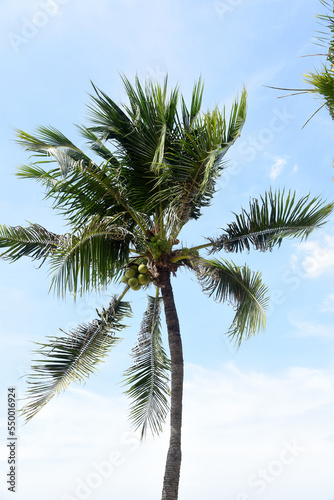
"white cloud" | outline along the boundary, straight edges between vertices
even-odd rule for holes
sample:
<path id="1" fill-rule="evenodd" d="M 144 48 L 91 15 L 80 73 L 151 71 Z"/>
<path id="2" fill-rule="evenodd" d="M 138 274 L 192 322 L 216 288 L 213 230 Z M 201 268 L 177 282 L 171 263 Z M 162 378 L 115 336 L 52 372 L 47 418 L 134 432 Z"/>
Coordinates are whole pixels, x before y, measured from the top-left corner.
<path id="1" fill-rule="evenodd" d="M 298 246 L 296 252 L 291 257 L 290 263 L 293 270 L 301 274 L 306 278 L 315 278 L 325 273 L 326 272 L 334 270 L 334 236 L 323 233 L 321 240 L 301 242 Z"/>
<path id="2" fill-rule="evenodd" d="M 252 499 L 257 497 L 256 480 L 259 488 L 258 470 L 265 468 L 270 476 L 270 483 L 265 481 L 266 499 L 291 498 L 313 499 L 313 478 L 312 469 L 316 468 L 320 487 L 318 498 L 324 498 L 331 494 L 333 453 L 332 438 L 332 421 L 327 417 L 334 412 L 334 378 L 332 373 L 295 366 L 276 376 L 255 371 L 241 370 L 232 363 L 227 363 L 219 370 L 209 370 L 193 365 L 186 366 L 183 432 L 183 463 L 181 475 L 180 498 L 187 500 L 202 498 L 220 500 L 224 497 L 233 500 L 246 493 Z M 140 445 L 136 435 L 130 433 L 126 418 L 127 406 L 125 398 L 108 394 L 96 395 L 83 389 L 72 389 L 53 401 L 27 425 L 19 429 L 19 472 L 17 500 L 79 500 L 83 499 L 102 500 L 106 498 L 152 500 L 160 496 L 168 438 L 168 426 L 162 436 L 154 440 L 149 438 Z M 287 452 L 287 447 L 296 448 L 295 456 Z M 282 456 L 290 458 L 289 463 L 282 461 Z M 2 498 L 9 498 L 4 491 Z"/>
<path id="3" fill-rule="evenodd" d="M 282 172 L 284 168 L 287 163 L 287 160 L 283 158 L 276 157 L 275 162 L 270 168 L 270 178 L 271 180 L 275 180 Z"/>

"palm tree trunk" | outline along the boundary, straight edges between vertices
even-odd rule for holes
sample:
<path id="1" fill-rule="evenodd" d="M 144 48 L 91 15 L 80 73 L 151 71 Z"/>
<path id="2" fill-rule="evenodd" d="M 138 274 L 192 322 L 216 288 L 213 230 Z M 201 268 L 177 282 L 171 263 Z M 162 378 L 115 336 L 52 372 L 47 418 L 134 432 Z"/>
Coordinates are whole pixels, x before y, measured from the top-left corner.
<path id="1" fill-rule="evenodd" d="M 171 402 L 170 425 L 170 440 L 166 463 L 162 495 L 162 500 L 177 500 L 178 496 L 179 482 L 181 462 L 181 436 L 182 414 L 183 376 L 183 361 L 182 344 L 178 317 L 175 305 L 172 287 L 170 280 L 170 273 L 166 272 L 165 276 L 161 277 L 161 291 L 164 304 L 171 360 Z"/>

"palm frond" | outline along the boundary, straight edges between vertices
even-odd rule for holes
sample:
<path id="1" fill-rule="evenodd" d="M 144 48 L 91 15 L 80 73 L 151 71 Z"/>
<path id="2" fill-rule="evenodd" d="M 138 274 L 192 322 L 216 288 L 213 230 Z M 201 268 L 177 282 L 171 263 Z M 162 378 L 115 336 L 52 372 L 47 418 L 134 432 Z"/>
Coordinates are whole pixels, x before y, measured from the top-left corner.
<path id="1" fill-rule="evenodd" d="M 25 150 L 33 152 L 35 156 L 51 159 L 57 162 L 61 171 L 62 175 L 66 175 L 71 169 L 81 163 L 87 164 L 92 160 L 86 155 L 65 136 L 60 131 L 53 127 L 42 127 L 37 128 L 35 135 L 31 135 L 21 130 L 17 130 L 17 143 L 22 146 Z"/>
<path id="2" fill-rule="evenodd" d="M 96 371 L 96 366 L 103 361 L 110 351 L 121 339 L 115 336 L 116 332 L 120 332 L 124 327 L 122 323 L 124 317 L 130 317 L 131 309 L 129 303 L 120 301 L 114 296 L 108 308 L 97 312 L 99 318 L 87 324 L 80 325 L 75 329 L 70 331 L 61 337 L 47 337 L 51 340 L 46 343 L 35 343 L 41 347 L 36 352 L 40 358 L 33 361 L 32 372 L 27 378 L 28 387 L 27 394 L 28 403 L 21 409 L 21 413 L 28 421 L 49 402 L 53 396 L 65 390 L 71 382 L 79 383 L 84 382 L 90 375 Z"/>
<path id="3" fill-rule="evenodd" d="M 5 252 L 1 253 L 0 257 L 7 260 L 15 261 L 24 256 L 28 256 L 35 260 L 42 259 L 42 263 L 54 252 L 62 238 L 60 235 L 50 232 L 43 227 L 37 224 L 30 224 L 30 226 L 25 228 L 20 226 L 8 227 L 4 225 L 0 226 L 0 248 L 8 248 Z"/>
<path id="4" fill-rule="evenodd" d="M 71 170 L 64 179 L 58 168 L 48 171 L 38 164 L 21 166 L 17 175 L 23 178 L 35 179 L 46 186 L 46 198 L 53 200 L 53 207 L 59 210 L 62 215 L 69 221 L 74 231 L 78 229 L 88 222 L 92 216 L 109 217 L 122 213 L 124 222 L 130 227 L 137 225 L 142 228 L 146 227 L 145 218 L 129 204 L 129 194 L 126 186 L 122 182 L 120 170 L 107 162 L 99 167 L 90 161 L 87 165 L 81 163 L 72 166 Z"/>
<path id="5" fill-rule="evenodd" d="M 216 239 L 210 239 L 213 252 L 221 250 L 236 252 L 253 247 L 261 251 L 272 250 L 275 245 L 280 246 L 283 238 L 288 237 L 306 239 L 314 229 L 319 228 L 325 223 L 334 208 L 334 203 L 325 204 L 319 197 L 310 199 L 309 195 L 296 200 L 296 193 L 288 192 L 286 196 L 284 191 L 274 192 L 270 190 L 258 199 L 250 200 L 249 210 L 242 209 L 241 215 L 235 214 L 235 221 L 227 225 L 223 235 Z"/>
<path id="6" fill-rule="evenodd" d="M 116 157 L 105 145 L 98 137 L 93 131 L 86 127 L 82 126 L 77 126 L 77 127 L 81 134 L 88 142 L 90 149 L 92 150 L 111 165 L 116 168 L 119 168 L 119 162 Z"/>
<path id="7" fill-rule="evenodd" d="M 262 281 L 261 276 L 259 272 L 253 273 L 247 265 L 241 267 L 225 260 L 207 260 L 201 259 L 197 267 L 197 275 L 202 286 L 204 292 L 219 302 L 230 302 L 234 307 L 236 312 L 232 324 L 227 333 L 236 343 L 239 347 L 243 340 L 248 338 L 262 329 L 265 329 L 266 323 L 265 309 L 268 303 L 269 299 L 267 295 L 268 289 Z"/>
<path id="8" fill-rule="evenodd" d="M 159 433 L 162 429 L 162 425 L 165 419 L 169 409 L 168 399 L 169 393 L 168 381 L 169 381 L 170 362 L 162 345 L 160 316 L 161 306 L 161 298 L 148 296 L 148 306 L 143 319 L 138 337 L 138 342 L 132 352 L 134 365 L 125 372 L 125 384 L 130 386 L 126 392 L 132 400 L 130 408 L 130 417 L 136 429 L 141 427 L 141 436 L 144 437 L 149 427 L 154 434 Z"/>
<path id="9" fill-rule="evenodd" d="M 188 132 L 193 124 L 193 121 L 198 115 L 200 111 L 202 102 L 203 95 L 204 85 L 200 77 L 199 80 L 195 83 L 192 94 L 192 98 L 191 102 L 190 111 L 189 111 L 182 95 L 182 118 L 183 126 Z"/>
<path id="10" fill-rule="evenodd" d="M 334 119 L 334 89 L 333 85 L 334 81 L 334 73 L 332 67 L 328 68 L 324 65 L 321 71 L 317 71 L 310 73 L 304 74 L 304 81 L 312 86 L 312 91 L 320 95 L 324 101 L 324 104 L 329 112 L 332 119 Z"/>
<path id="11" fill-rule="evenodd" d="M 107 217 L 101 220 L 96 216 L 77 233 L 65 235 L 56 250 L 52 255 L 50 261 L 50 269 L 53 274 L 50 287 L 55 287 L 57 294 L 64 294 L 67 289 L 76 295 L 78 291 L 84 292 L 106 286 L 114 278 L 121 267 L 129 261 L 129 242 L 136 239 L 132 233 L 122 225 L 115 224 L 112 218 Z"/>
<path id="12" fill-rule="evenodd" d="M 201 214 L 201 209 L 209 205 L 214 194 L 216 182 L 225 166 L 223 162 L 224 156 L 240 134 L 245 120 L 246 110 L 246 93 L 244 89 L 239 101 L 235 101 L 231 111 L 229 122 L 226 121 L 225 110 L 221 112 L 216 108 L 202 116 L 198 115 L 193 119 L 190 127 L 184 131 L 178 143 L 173 145 L 173 150 L 165 153 L 166 159 L 169 164 L 169 171 L 165 182 L 166 190 L 158 193 L 163 196 L 162 202 L 166 202 L 169 188 L 170 196 L 170 201 L 178 215 L 179 223 L 175 231 L 174 237 L 181 228 L 189 219 L 197 219 Z"/>

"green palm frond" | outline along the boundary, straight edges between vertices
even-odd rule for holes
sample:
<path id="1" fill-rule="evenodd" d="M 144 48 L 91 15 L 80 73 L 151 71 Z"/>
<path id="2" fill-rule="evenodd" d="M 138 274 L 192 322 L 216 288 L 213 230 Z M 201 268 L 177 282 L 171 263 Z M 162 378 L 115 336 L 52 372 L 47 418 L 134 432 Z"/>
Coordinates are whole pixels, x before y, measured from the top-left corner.
<path id="1" fill-rule="evenodd" d="M 261 329 L 265 329 L 266 323 L 265 309 L 269 300 L 267 293 L 268 289 L 262 281 L 261 276 L 259 272 L 253 273 L 247 265 L 240 267 L 232 263 L 225 260 L 201 260 L 197 269 L 197 274 L 204 291 L 218 301 L 223 302 L 227 301 L 235 307 L 235 316 L 232 324 L 227 334 L 239 345 L 245 337 L 246 339 Z"/>
<path id="2" fill-rule="evenodd" d="M 101 220 L 96 216 L 79 231 L 74 234 L 69 234 L 64 236 L 56 250 L 51 256 L 50 263 L 50 269 L 53 274 L 50 287 L 55 287 L 57 294 L 64 294 L 67 289 L 76 295 L 80 288 L 81 293 L 105 286 L 115 277 L 120 268 L 129 261 L 129 243 L 135 240 L 134 235 L 125 227 L 114 222 L 113 218 L 106 217 Z"/>
<path id="3" fill-rule="evenodd" d="M 319 197 L 311 198 L 305 196 L 297 200 L 296 194 L 289 191 L 287 195 L 282 191 L 274 192 L 270 190 L 258 199 L 251 199 L 248 212 L 243 208 L 240 215 L 235 214 L 235 221 L 227 225 L 223 235 L 216 239 L 210 239 L 212 246 L 212 251 L 224 250 L 234 252 L 249 250 L 251 246 L 262 251 L 271 250 L 276 245 L 280 246 L 283 238 L 288 237 L 306 239 L 314 229 L 321 227 L 334 209 L 334 203 L 325 204 Z"/>
<path id="4" fill-rule="evenodd" d="M 49 337 L 49 343 L 37 343 L 40 347 L 36 352 L 39 358 L 33 361 L 32 372 L 27 379 L 28 386 L 27 393 L 28 403 L 22 408 L 21 412 L 28 422 L 53 396 L 65 390 L 71 382 L 79 383 L 84 382 L 90 375 L 96 371 L 96 366 L 103 361 L 110 351 L 121 339 L 115 336 L 115 332 L 119 332 L 125 327 L 122 323 L 123 318 L 131 316 L 131 309 L 129 303 L 120 301 L 114 296 L 108 308 L 98 312 L 99 318 L 87 324 L 80 325 L 75 329 L 70 331 L 61 337 Z"/>
<path id="5" fill-rule="evenodd" d="M 200 112 L 202 101 L 203 95 L 204 85 L 201 78 L 199 78 L 198 82 L 195 83 L 192 94 L 192 98 L 191 102 L 190 111 L 189 111 L 182 95 L 182 118 L 183 126 L 188 132 L 193 124 L 193 120 L 197 117 Z"/>
<path id="6" fill-rule="evenodd" d="M 4 225 L 0 226 L 0 248 L 8 248 L 5 252 L 1 253 L 0 257 L 7 260 L 15 261 L 24 256 L 28 256 L 35 260 L 42 259 L 42 263 L 51 255 L 52 255 L 62 239 L 62 236 L 58 235 L 47 230 L 43 227 L 37 224 L 31 224 L 30 226 L 25 228 L 20 226 L 8 227 Z"/>
<path id="7" fill-rule="evenodd" d="M 270 88 L 292 92 L 290 95 L 312 94 L 324 102 L 312 114 L 303 125 L 303 129 L 313 117 L 325 106 L 334 121 L 334 18 L 333 1 L 329 2 L 326 0 L 320 0 L 321 4 L 328 9 L 330 13 L 316 15 L 326 30 L 316 31 L 316 44 L 325 47 L 325 53 L 316 54 L 320 56 L 326 56 L 327 64 L 322 64 L 321 69 L 305 73 L 303 81 L 310 85 L 310 87 L 302 88 L 289 88 L 273 87 L 267 86 Z"/>
<path id="8" fill-rule="evenodd" d="M 115 156 L 105 145 L 98 137 L 94 132 L 86 127 L 82 126 L 77 126 L 78 129 L 83 137 L 86 139 L 91 150 L 95 152 L 99 156 L 109 163 L 110 166 L 117 168 L 119 168 L 119 162 Z"/>
<path id="9" fill-rule="evenodd" d="M 200 209 L 209 204 L 215 189 L 215 183 L 222 168 L 222 158 L 240 133 L 245 118 L 246 106 L 246 92 L 242 91 L 241 100 L 233 105 L 229 122 L 226 121 L 225 114 L 216 109 L 203 115 L 199 113 L 202 100 L 203 87 L 201 79 L 194 85 L 190 109 L 188 109 L 182 96 L 181 111 L 182 117 L 177 113 L 178 91 L 177 87 L 167 97 L 167 78 L 163 85 L 148 83 L 143 87 L 137 77 L 134 86 L 123 76 L 123 80 L 129 103 L 120 107 L 103 92 L 95 87 L 96 96 L 92 96 L 93 106 L 89 107 L 93 126 L 88 129 L 100 143 L 110 140 L 114 147 L 119 161 L 127 167 L 122 169 L 122 177 L 127 187 L 127 193 L 130 204 L 136 210 L 155 216 L 158 211 L 171 210 L 178 214 L 181 226 L 191 218 L 197 218 L 200 214 Z"/>
<path id="10" fill-rule="evenodd" d="M 178 215 L 179 223 L 175 229 L 174 236 L 178 233 L 183 225 L 190 219 L 197 219 L 201 214 L 201 209 L 209 205 L 215 192 L 215 185 L 224 167 L 223 159 L 228 150 L 240 134 L 246 116 L 246 92 L 244 89 L 239 100 L 234 102 L 228 124 L 226 119 L 225 110 L 221 113 L 217 108 L 203 115 L 198 115 L 193 119 L 191 127 L 184 131 L 179 142 L 170 153 L 166 152 L 166 159 L 170 165 L 166 181 L 166 190 L 160 193 L 166 200 L 169 196 L 170 204 Z"/>
<path id="11" fill-rule="evenodd" d="M 131 205 L 137 210 L 151 214 L 155 213 L 155 206 L 149 208 L 147 201 L 155 192 L 155 185 L 160 176 L 165 153 L 175 140 L 175 124 L 177 109 L 177 89 L 174 89 L 167 98 L 167 80 L 163 86 L 148 83 L 143 87 L 137 77 L 134 86 L 123 76 L 124 85 L 129 101 L 128 105 L 123 104 L 122 109 L 103 92 L 95 87 L 96 96 L 92 96 L 94 105 L 89 108 L 93 126 L 88 129 L 102 141 L 111 141 L 116 151 L 119 161 L 127 167 L 122 170 L 122 176 L 128 188 L 128 194 Z"/>
<path id="12" fill-rule="evenodd" d="M 134 365 L 125 372 L 125 377 L 126 385 L 130 386 L 126 392 L 132 400 L 130 408 L 130 417 L 136 429 L 141 427 L 141 436 L 144 437 L 149 427 L 153 433 L 159 433 L 162 429 L 162 425 L 165 419 L 169 409 L 168 398 L 169 394 L 168 379 L 169 381 L 170 362 L 162 345 L 160 316 L 161 306 L 161 298 L 148 296 L 148 307 L 145 313 L 138 337 L 138 342 L 132 352 Z"/>
<path id="13" fill-rule="evenodd" d="M 334 119 L 334 72 L 332 67 L 328 69 L 324 64 L 321 71 L 320 70 L 310 73 L 306 73 L 304 76 L 304 81 L 312 86 L 312 92 L 319 94 L 326 104 L 324 104 L 329 112 L 332 119 Z"/>
<path id="14" fill-rule="evenodd" d="M 92 160 L 86 155 L 65 136 L 60 131 L 53 127 L 42 127 L 37 128 L 35 135 L 31 135 L 21 130 L 17 130 L 17 136 L 18 138 L 16 142 L 26 150 L 33 152 L 35 156 L 45 158 L 52 160 L 57 162 L 62 174 L 65 175 L 74 167 L 81 163 L 87 164 Z"/>
<path id="15" fill-rule="evenodd" d="M 328 47 L 329 57 L 334 55 L 334 15 L 333 1 L 329 2 L 326 0 L 320 0 L 321 4 L 328 9 L 330 13 L 321 14 L 317 14 L 316 17 L 320 20 L 322 25 L 325 26 L 326 31 L 317 32 L 318 34 L 317 39 L 319 43 L 318 44 L 323 46 Z"/>
<path id="16" fill-rule="evenodd" d="M 70 222 L 74 231 L 90 220 L 92 216 L 98 215 L 101 217 L 118 215 L 122 213 L 123 221 L 130 227 L 137 225 L 146 231 L 146 217 L 135 211 L 130 205 L 127 187 L 122 183 L 120 170 L 111 166 L 108 162 L 100 166 L 90 162 L 86 164 L 81 163 L 72 166 L 72 170 L 64 178 L 58 168 L 48 171 L 38 164 L 21 166 L 17 174 L 22 178 L 36 179 L 46 186 L 46 198 L 50 198 L 53 202 L 53 207 L 59 210 L 64 217 Z"/>

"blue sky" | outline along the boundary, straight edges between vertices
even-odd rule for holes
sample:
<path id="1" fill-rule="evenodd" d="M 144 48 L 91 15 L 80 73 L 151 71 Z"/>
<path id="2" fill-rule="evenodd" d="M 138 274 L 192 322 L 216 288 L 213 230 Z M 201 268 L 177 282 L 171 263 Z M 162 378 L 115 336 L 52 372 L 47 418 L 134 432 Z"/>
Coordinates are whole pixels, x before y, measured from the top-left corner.
<path id="1" fill-rule="evenodd" d="M 0 223 L 23 226 L 27 221 L 40 223 L 52 231 L 61 231 L 64 225 L 44 200 L 40 186 L 15 178 L 15 167 L 27 161 L 27 154 L 15 145 L 14 127 L 31 133 L 39 124 L 55 126 L 84 148 L 74 124 L 86 124 L 91 80 L 118 102 L 125 98 L 119 73 L 161 80 L 168 71 L 170 86 L 177 84 L 187 97 L 200 73 L 205 81 L 204 109 L 231 103 L 244 84 L 248 90 L 248 115 L 242 135 L 229 154 L 229 164 L 213 204 L 198 222 L 190 224 L 183 234 L 184 244 L 202 243 L 205 236 L 214 236 L 250 198 L 272 187 L 296 190 L 300 197 L 310 192 L 333 201 L 332 161 L 333 125 L 325 109 L 318 113 L 303 130 L 302 126 L 320 104 L 309 95 L 277 99 L 281 94 L 264 86 L 302 87 L 302 73 L 320 65 L 321 57 L 301 57 L 321 51 L 313 39 L 318 26 L 313 15 L 323 10 L 318 0 L 140 1 L 2 0 L 0 4 L 1 110 L 1 144 Z M 183 337 L 186 369 L 184 415 L 183 460 L 179 500 L 202 498 L 213 500 L 296 499 L 334 500 L 332 488 L 334 385 L 334 335 L 333 320 L 334 220 L 303 243 L 288 241 L 270 254 L 255 253 L 232 256 L 234 261 L 261 271 L 271 293 L 266 332 L 249 340 L 237 351 L 224 336 L 234 315 L 232 308 L 209 300 L 186 272 L 173 281 Z M 130 354 L 146 304 L 146 296 L 133 293 L 134 316 L 122 342 L 85 386 L 74 386 L 55 399 L 27 425 L 19 428 L 18 500 L 128 499 L 149 500 L 159 498 L 168 439 L 168 425 L 162 437 L 140 444 L 127 419 L 127 401 L 122 394 L 121 375 L 130 364 Z M 12 264 L 0 261 L 1 409 L 1 498 L 10 498 L 4 479 L 7 469 L 5 393 L 9 385 L 16 385 L 21 398 L 25 391 L 23 376 L 30 367 L 32 342 L 94 318 L 95 308 L 102 306 L 117 289 L 110 289 L 107 294 L 86 296 L 75 305 L 70 295 L 64 302 L 48 293 L 49 279 L 47 269 L 38 269 L 28 259 Z"/>

